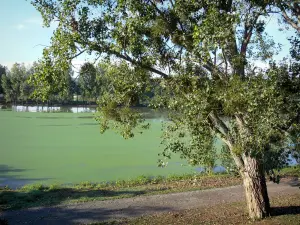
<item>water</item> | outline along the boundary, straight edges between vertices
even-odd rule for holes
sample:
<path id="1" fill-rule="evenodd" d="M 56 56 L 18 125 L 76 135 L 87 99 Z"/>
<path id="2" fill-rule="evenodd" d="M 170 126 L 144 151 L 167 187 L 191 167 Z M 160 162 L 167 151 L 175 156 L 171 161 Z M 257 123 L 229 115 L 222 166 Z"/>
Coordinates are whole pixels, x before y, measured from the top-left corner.
<path id="1" fill-rule="evenodd" d="M 28 106 L 16 105 L 18 106 L 13 106 L 10 108 L 12 111 L 21 112 L 61 112 L 80 113 L 95 113 L 96 111 L 96 107 L 75 107 L 57 106 L 49 106 L 51 107 L 45 106 Z"/>
<path id="2" fill-rule="evenodd" d="M 146 131 L 143 135 L 137 135 L 134 139 L 125 140 L 110 130 L 103 135 L 99 135 L 99 126 L 92 116 L 96 111 L 96 107 L 71 107 L 59 106 L 55 107 L 39 106 L 23 106 L 19 105 L 0 110 L 0 140 L 1 144 L 0 153 L 0 186 L 9 185 L 13 188 L 32 183 L 76 183 L 84 181 L 98 182 L 132 178 L 142 175 L 162 175 L 199 172 L 204 172 L 202 167 L 181 166 L 187 164 L 185 160 L 180 159 L 178 155 L 174 155 L 166 168 L 157 168 L 158 153 L 161 153 L 163 148 L 160 144 L 161 126 L 161 121 L 165 121 L 168 113 L 154 111 L 144 108 L 138 108 L 151 123 L 151 129 Z M 219 165 L 214 168 L 214 172 L 221 172 L 225 169 Z M 291 158 L 290 166 L 296 164 L 295 160 Z"/>
<path id="3" fill-rule="evenodd" d="M 84 106 L 86 107 L 80 106 L 41 106 L 43 105 L 37 106 L 23 106 L 25 105 L 2 106 L 0 104 L 0 111 L 2 110 L 6 110 L 16 112 L 40 112 L 57 113 L 61 112 L 62 113 L 95 113 L 97 107 L 95 106 Z M 136 110 L 142 113 L 146 119 L 151 119 L 157 121 L 162 121 L 167 119 L 167 112 L 163 111 L 152 110 L 148 108 L 144 107 L 137 107 L 133 109 Z"/>
<path id="4" fill-rule="evenodd" d="M 62 108 L 31 107 L 16 106 L 9 109 L 0 110 L 0 140 L 1 144 L 0 153 L 0 186 L 8 185 L 13 188 L 32 183 L 41 183 L 45 184 L 56 183 L 78 183 L 84 181 L 98 182 L 134 178 L 141 175 L 161 175 L 191 173 L 196 171 L 195 167 L 186 166 L 185 160 L 180 159 L 178 155 L 174 155 L 166 168 L 157 168 L 158 154 L 163 151 L 160 143 L 162 115 L 156 115 L 149 112 L 144 112 L 147 117 L 156 119 L 149 119 L 152 129 L 144 131 L 144 135 L 138 134 L 134 139 L 126 140 L 116 133 L 109 131 L 102 135 L 99 132 L 99 126 L 93 117 L 92 109 L 82 110 L 79 114 L 80 109 L 76 107 L 68 107 L 68 113 L 63 112 L 55 113 L 44 113 L 52 110 L 61 110 Z"/>

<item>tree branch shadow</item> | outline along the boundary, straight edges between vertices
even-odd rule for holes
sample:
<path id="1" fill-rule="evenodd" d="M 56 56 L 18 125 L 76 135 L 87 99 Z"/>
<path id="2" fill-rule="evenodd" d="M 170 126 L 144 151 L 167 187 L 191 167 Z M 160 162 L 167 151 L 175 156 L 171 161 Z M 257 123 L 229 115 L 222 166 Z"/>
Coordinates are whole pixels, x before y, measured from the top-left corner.
<path id="1" fill-rule="evenodd" d="M 290 179 L 285 183 L 293 187 L 300 187 L 299 178 L 298 177 L 294 177 Z"/>
<path id="2" fill-rule="evenodd" d="M 82 202 L 97 200 L 99 201 L 104 200 L 112 200 L 118 198 L 131 198 L 143 195 L 145 195 L 150 191 L 146 190 L 110 190 L 106 189 L 88 190 L 79 190 L 72 188 L 60 188 L 53 190 L 49 190 L 48 187 L 41 187 L 41 190 L 34 190 L 24 191 L 20 192 L 11 190 L 2 190 L 0 193 L 0 209 L 7 210 L 27 208 L 36 207 L 45 207 L 59 205 L 72 201 L 80 204 Z M 151 190 L 151 192 L 157 192 L 160 190 Z"/>
<path id="3" fill-rule="evenodd" d="M 18 211 L 18 216 L 16 216 L 16 212 L 13 211 L 5 212 L 2 219 L 6 220 L 10 224 L 22 224 L 29 221 L 33 224 L 62 224 L 66 225 L 71 224 L 86 224 L 97 223 L 105 221 L 117 220 L 121 220 L 125 218 L 139 217 L 151 214 L 168 212 L 173 211 L 173 207 L 155 206 L 144 206 L 134 207 L 130 206 L 125 208 L 107 208 L 99 206 L 95 207 L 84 208 L 78 207 L 74 208 L 66 207 L 44 208 L 38 208 Z"/>
<path id="4" fill-rule="evenodd" d="M 271 216 L 275 216 L 290 215 L 299 215 L 300 213 L 300 205 L 298 206 L 288 206 L 272 207 L 271 210 Z"/>

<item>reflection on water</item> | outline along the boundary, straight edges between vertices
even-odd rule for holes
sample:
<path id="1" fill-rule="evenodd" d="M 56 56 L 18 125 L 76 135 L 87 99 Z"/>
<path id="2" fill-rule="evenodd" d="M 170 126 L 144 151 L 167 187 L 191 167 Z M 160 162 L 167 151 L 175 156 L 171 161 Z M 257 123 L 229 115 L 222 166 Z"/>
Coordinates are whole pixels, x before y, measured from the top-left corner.
<path id="1" fill-rule="evenodd" d="M 96 106 L 90 106 L 86 107 L 78 106 L 73 107 L 71 106 L 41 106 L 37 105 L 33 106 L 13 105 L 14 106 L 1 106 L 0 104 L 0 110 L 6 110 L 18 112 L 42 112 L 57 113 L 61 112 L 70 113 L 95 113 L 96 111 Z M 154 122 L 166 121 L 167 119 L 167 112 L 165 111 L 157 110 L 153 110 L 146 107 L 137 107 L 133 109 L 136 110 L 142 113 L 145 119 L 150 119 Z"/>
<path id="2" fill-rule="evenodd" d="M 11 108 L 9 108 L 13 111 L 20 112 L 61 112 L 80 113 L 92 113 L 96 112 L 96 107 L 75 107 L 57 106 L 27 106 L 18 105 L 14 106 L 11 106 Z"/>

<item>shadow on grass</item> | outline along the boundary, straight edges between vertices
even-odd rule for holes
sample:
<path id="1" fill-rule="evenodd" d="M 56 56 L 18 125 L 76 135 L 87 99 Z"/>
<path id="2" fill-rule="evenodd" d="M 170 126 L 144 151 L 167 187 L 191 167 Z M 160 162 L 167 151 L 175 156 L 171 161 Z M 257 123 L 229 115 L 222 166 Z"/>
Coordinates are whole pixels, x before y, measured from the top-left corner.
<path id="1" fill-rule="evenodd" d="M 89 224 L 93 223 L 98 224 L 105 224 L 98 221 L 105 221 L 114 220 L 131 217 L 138 217 L 142 216 L 146 214 L 151 214 L 164 212 L 168 212 L 174 210 L 170 207 L 162 207 L 144 206 L 138 207 L 116 208 L 109 209 L 109 208 L 98 206 L 99 207 L 79 208 L 81 207 L 73 208 L 62 207 L 56 208 L 46 208 L 42 209 L 40 208 L 32 210 L 21 211 L 16 214 L 16 211 L 4 212 L 3 217 L 10 224 L 22 224 L 25 222 L 31 224 L 41 225 L 48 224 L 62 225 L 77 224 Z"/>
<path id="2" fill-rule="evenodd" d="M 287 182 L 286 183 L 291 186 L 294 187 L 300 187 L 299 178 L 298 177 L 294 177 L 292 178 Z"/>
<path id="3" fill-rule="evenodd" d="M 59 205 L 67 201 L 69 202 L 71 201 L 82 202 L 96 200 L 105 200 L 119 198 L 128 198 L 147 194 L 148 190 L 107 190 L 103 189 L 95 190 L 79 190 L 72 188 L 62 188 L 51 190 L 42 186 L 38 187 L 34 187 L 34 190 L 24 191 L 20 191 L 6 190 L 0 191 L 0 210 L 9 210 L 35 207 Z M 150 190 L 152 193 L 161 190 Z"/>
<path id="4" fill-rule="evenodd" d="M 271 216 L 275 216 L 290 215 L 299 215 L 300 213 L 300 205 L 298 206 L 284 206 L 276 207 L 272 207 L 271 212 Z"/>

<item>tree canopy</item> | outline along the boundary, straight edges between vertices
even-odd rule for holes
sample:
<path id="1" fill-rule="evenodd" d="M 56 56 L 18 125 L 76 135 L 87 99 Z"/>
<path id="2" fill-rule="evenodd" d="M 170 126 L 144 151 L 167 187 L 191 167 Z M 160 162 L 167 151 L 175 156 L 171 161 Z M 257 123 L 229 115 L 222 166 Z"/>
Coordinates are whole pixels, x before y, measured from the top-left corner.
<path id="1" fill-rule="evenodd" d="M 35 75 L 35 80 L 42 83 L 40 94 L 46 98 L 51 88 L 61 81 L 60 71 L 68 67 L 72 59 L 85 52 L 92 53 L 97 57 L 108 60 L 115 65 L 107 75 L 114 84 L 120 88 L 113 92 L 108 91 L 99 101 L 99 114 L 97 118 L 103 131 L 109 128 L 118 128 L 124 137 L 132 137 L 134 128 L 140 126 L 146 128 L 142 115 L 131 108 L 133 94 L 140 94 L 145 91 L 154 78 L 159 76 L 157 92 L 150 105 L 151 107 L 168 109 L 170 120 L 166 123 L 163 139 L 165 147 L 163 154 L 167 159 L 171 153 L 178 153 L 192 164 L 207 163 L 212 152 L 215 139 L 218 138 L 223 141 L 225 149 L 234 161 L 244 182 L 250 218 L 261 218 L 268 215 L 270 206 L 264 176 L 271 152 L 299 151 L 299 91 L 299 70 L 294 66 L 292 76 L 286 67 L 274 64 L 266 71 L 255 69 L 253 61 L 270 59 L 279 49 L 265 31 L 266 21 L 273 13 L 280 13 L 285 21 L 297 30 L 298 6 L 295 1 L 259 0 L 163 0 L 159 1 L 145 0 L 33 0 L 33 5 L 41 12 L 46 27 L 54 20 L 58 21 L 58 26 L 52 38 L 52 45 L 44 50 L 44 56 L 40 63 L 42 65 Z M 293 56 L 298 58 L 298 51 Z M 293 43 L 299 45 L 297 41 Z"/>

